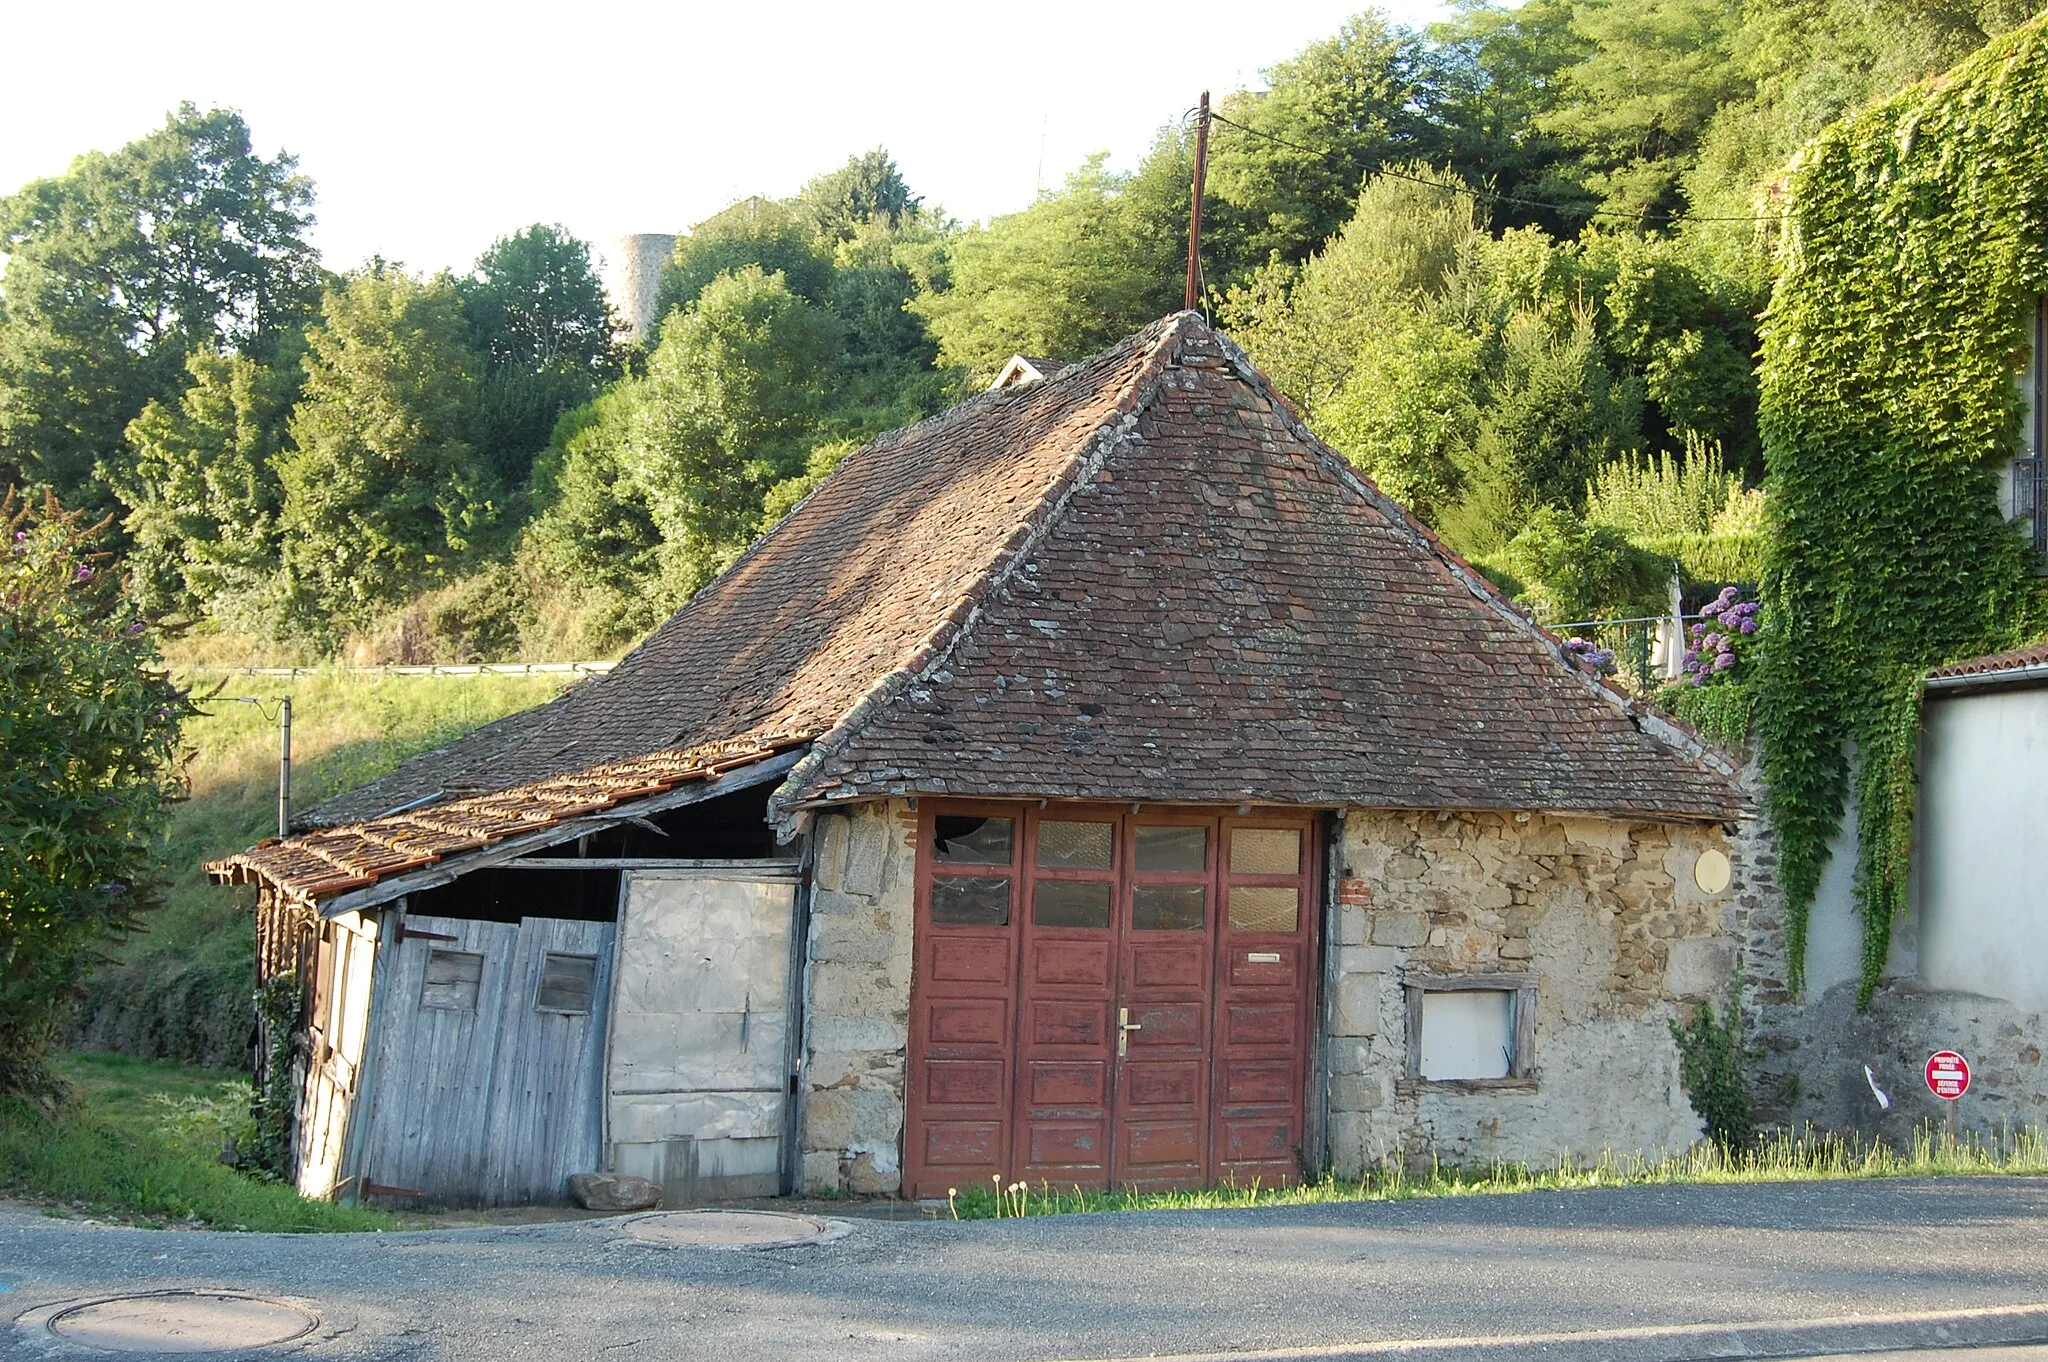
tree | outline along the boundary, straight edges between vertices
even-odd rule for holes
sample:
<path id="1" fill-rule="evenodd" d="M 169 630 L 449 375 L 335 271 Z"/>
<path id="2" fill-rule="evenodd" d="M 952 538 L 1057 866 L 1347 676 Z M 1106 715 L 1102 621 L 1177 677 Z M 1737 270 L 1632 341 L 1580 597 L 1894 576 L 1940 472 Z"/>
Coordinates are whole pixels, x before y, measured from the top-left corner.
<path id="1" fill-rule="evenodd" d="M 47 484 L 79 507 L 112 508 L 99 473 L 116 470 L 124 456 L 123 429 L 150 401 L 175 399 L 187 355 L 203 347 L 259 352 L 304 319 L 317 295 L 320 275 L 306 237 L 313 191 L 291 156 L 257 157 L 240 115 L 186 104 L 154 133 L 113 153 L 82 155 L 64 176 L 34 182 L 0 204 L 0 250 L 7 254 L 4 317 L 0 317 L 0 477 Z"/>
<path id="2" fill-rule="evenodd" d="M 603 653 L 660 623 L 677 605 L 660 589 L 662 536 L 646 494 L 634 475 L 637 460 L 632 448 L 638 408 L 645 395 L 646 379 L 628 378 L 611 386 L 591 403 L 561 418 L 548 450 L 536 465 L 533 492 L 539 512 L 528 528 L 522 549 L 540 569 L 540 576 L 565 588 L 581 617 L 577 642 Z"/>
<path id="3" fill-rule="evenodd" d="M 1074 173 L 1059 191 L 1044 194 L 1031 207 L 961 235 L 954 243 L 942 277 L 931 279 L 910 308 L 926 321 L 938 343 L 942 362 L 966 368 L 979 380 L 990 379 L 1013 352 L 1076 360 L 1179 307 L 1182 294 L 1184 244 L 1149 233 L 1127 197 L 1128 178 L 1109 172 L 1099 154 Z"/>
<path id="4" fill-rule="evenodd" d="M 817 420 L 822 385 L 837 357 L 840 330 L 834 318 L 793 293 L 784 277 L 750 266 L 711 281 L 693 309 L 673 315 L 650 361 L 632 440 L 633 473 L 662 535 L 665 576 L 674 597 L 684 600 L 731 562 L 756 533 L 767 489 L 802 470 Z"/>
<path id="5" fill-rule="evenodd" d="M 279 518 L 283 499 L 276 463 L 285 445 L 287 420 L 303 379 L 301 339 L 272 365 L 210 349 L 197 350 L 185 361 L 189 384 L 175 403 L 153 399 L 126 431 L 134 455 L 115 487 L 130 511 L 124 523 L 133 543 L 127 559 L 135 600 L 149 611 L 204 615 L 267 634 L 278 627 Z"/>
<path id="6" fill-rule="evenodd" d="M 895 230 L 918 214 L 922 200 L 910 191 L 891 155 L 880 146 L 863 155 L 852 157 L 840 168 L 814 178 L 798 194 L 794 204 L 810 218 L 818 238 L 827 243 L 850 241 L 870 224 L 879 223 Z"/>
<path id="7" fill-rule="evenodd" d="M 492 525 L 494 484 L 474 453 L 477 361 L 469 348 L 462 301 L 446 275 L 423 281 L 380 261 L 325 297 L 321 323 L 309 330 L 304 395 L 290 417 L 291 448 L 276 461 L 284 496 L 282 520 L 284 562 L 297 607 L 312 630 L 366 623 L 378 609 L 397 603 L 444 579 Z"/>
<path id="8" fill-rule="evenodd" d="M 98 546 L 99 529 L 50 498 L 34 509 L 10 491 L 0 501 L 6 548 L 0 555 L 0 756 L 0 966 L 0 1092 L 48 1092 L 55 1084 L 45 1064 L 46 1049 L 104 943 L 134 927 L 154 901 L 160 872 L 155 846 L 169 805 L 180 793 L 175 776 L 181 722 L 192 711 L 185 693 L 159 668 L 155 643 Z"/>
<path id="9" fill-rule="evenodd" d="M 1420 36 L 1369 11 L 1350 19 L 1334 37 L 1318 42 L 1267 72 L 1268 90 L 1227 96 L 1219 112 L 1251 133 L 1225 123 L 1213 128 L 1209 185 L 1215 202 L 1212 237 L 1220 259 L 1250 270 L 1274 258 L 1294 264 L 1304 260 L 1344 224 L 1369 173 L 1388 163 L 1441 160 L 1450 143 L 1431 111 L 1437 78 L 1434 53 Z"/>
<path id="10" fill-rule="evenodd" d="M 538 224 L 499 240 L 478 259 L 471 274 L 456 282 L 469 321 L 471 346 L 483 363 L 477 443 L 503 487 L 524 487 L 535 455 L 546 446 L 556 423 L 564 413 L 589 401 L 619 370 L 617 338 L 622 328 L 610 311 L 602 285 L 592 265 L 589 246 L 560 227 Z"/>
<path id="11" fill-rule="evenodd" d="M 756 196 L 741 201 L 695 226 L 677 245 L 674 255 L 664 271 L 657 297 L 657 316 L 665 320 L 678 308 L 691 308 L 704 288 L 716 277 L 756 266 L 763 274 L 783 274 L 789 290 L 812 304 L 824 302 L 832 277 L 831 259 L 817 236 L 814 222 L 808 211 Z"/>

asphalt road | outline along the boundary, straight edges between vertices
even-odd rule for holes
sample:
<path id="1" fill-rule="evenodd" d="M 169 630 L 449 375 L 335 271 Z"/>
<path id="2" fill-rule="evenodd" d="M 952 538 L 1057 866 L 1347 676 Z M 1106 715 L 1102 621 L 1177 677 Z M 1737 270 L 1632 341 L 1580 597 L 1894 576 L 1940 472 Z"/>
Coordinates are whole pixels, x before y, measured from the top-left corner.
<path id="1" fill-rule="evenodd" d="M 0 1357 L 96 1357 L 41 1326 L 57 1303 L 171 1288 L 235 1289 L 304 1305 L 322 1321 L 305 1340 L 264 1354 L 343 1359 L 671 1358 L 726 1362 L 949 1358 L 1009 1362 L 1222 1354 L 1237 1358 L 1547 1359 L 1574 1362 L 1817 1355 L 2048 1341 L 2048 1180 L 1976 1179 L 1644 1189 L 1253 1211 L 1072 1216 L 989 1223 L 853 1221 L 843 1238 L 806 1247 L 735 1252 L 656 1246 L 630 1238 L 617 1220 L 360 1236 L 271 1236 L 110 1228 L 55 1220 L 18 1208 L 0 1210 L 0 1322 Z"/>

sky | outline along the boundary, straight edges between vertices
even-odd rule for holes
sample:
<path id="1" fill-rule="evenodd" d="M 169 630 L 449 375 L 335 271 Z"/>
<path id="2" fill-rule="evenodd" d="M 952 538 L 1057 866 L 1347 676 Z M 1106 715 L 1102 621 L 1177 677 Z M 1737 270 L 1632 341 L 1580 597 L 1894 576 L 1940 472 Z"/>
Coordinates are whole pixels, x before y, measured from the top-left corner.
<path id="1" fill-rule="evenodd" d="M 878 144 L 889 148 L 915 192 L 964 221 L 1017 210 L 1098 149 L 1132 166 L 1160 125 L 1178 119 L 1202 93 L 1258 86 L 1260 71 L 1339 29 L 1359 0 L 1186 1 L 1178 6 L 1033 0 L 1025 4 L 676 3 L 464 4 L 362 0 L 330 5 L 14 1 L 0 27 L 12 52 L 0 100 L 0 192 L 62 171 L 80 152 L 113 149 L 155 128 L 179 101 L 241 110 L 263 155 L 289 150 L 318 187 L 314 239 L 330 268 L 348 269 L 375 253 L 421 270 L 462 269 L 497 237 L 536 221 L 558 222 L 598 246 L 621 233 L 677 231 L 747 194 L 788 195 L 812 176 Z M 1442 15 L 1437 0 L 1382 0 L 1389 17 L 1416 25 Z"/>

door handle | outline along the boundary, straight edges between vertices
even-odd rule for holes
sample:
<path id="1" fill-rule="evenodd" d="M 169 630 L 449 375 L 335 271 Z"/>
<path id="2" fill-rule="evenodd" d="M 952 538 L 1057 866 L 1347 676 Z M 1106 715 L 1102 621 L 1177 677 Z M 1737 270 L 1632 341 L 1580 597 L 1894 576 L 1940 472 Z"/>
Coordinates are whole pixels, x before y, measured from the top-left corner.
<path id="1" fill-rule="evenodd" d="M 1129 1032 L 1143 1029 L 1142 1023 L 1134 1023 L 1129 1020 L 1129 1007 L 1120 1007 L 1118 1026 L 1118 1054 L 1121 1058 L 1127 1055 L 1128 1037 Z"/>

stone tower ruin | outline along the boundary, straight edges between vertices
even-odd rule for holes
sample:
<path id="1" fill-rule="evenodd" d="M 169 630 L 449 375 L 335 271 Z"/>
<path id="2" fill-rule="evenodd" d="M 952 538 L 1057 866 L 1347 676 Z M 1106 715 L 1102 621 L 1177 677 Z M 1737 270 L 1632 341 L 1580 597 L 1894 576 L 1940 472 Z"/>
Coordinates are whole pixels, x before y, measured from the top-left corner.
<path id="1" fill-rule="evenodd" d="M 629 343 L 640 343 L 656 321 L 656 300 L 664 265 L 673 253 L 677 237 L 671 234 L 643 233 L 615 237 L 603 257 L 603 282 L 613 307 L 627 327 L 625 338 Z"/>

